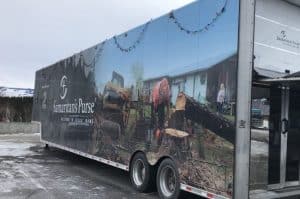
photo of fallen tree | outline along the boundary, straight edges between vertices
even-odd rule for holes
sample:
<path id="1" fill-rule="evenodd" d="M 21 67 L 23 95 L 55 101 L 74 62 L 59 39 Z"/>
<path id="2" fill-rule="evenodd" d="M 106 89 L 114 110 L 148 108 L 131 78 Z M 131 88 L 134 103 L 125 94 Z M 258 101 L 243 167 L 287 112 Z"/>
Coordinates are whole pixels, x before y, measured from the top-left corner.
<path id="1" fill-rule="evenodd" d="M 128 164 L 130 155 L 137 149 L 147 152 L 147 156 L 150 162 L 154 162 L 161 157 L 167 155 L 171 155 L 177 161 L 183 181 L 187 184 L 191 184 L 202 188 L 206 188 L 219 194 L 230 194 L 232 190 L 232 176 L 234 145 L 235 135 L 234 120 L 231 114 L 233 110 L 225 113 L 226 111 L 218 112 L 216 106 L 201 103 L 192 97 L 181 91 L 177 95 L 175 104 L 172 104 L 171 99 L 172 94 L 170 86 L 171 77 L 165 77 L 152 83 L 153 88 L 147 89 L 147 83 L 145 83 L 139 92 L 138 101 L 131 100 L 133 95 L 132 90 L 123 88 L 124 82 L 124 78 L 114 70 L 112 80 L 106 84 L 103 94 L 98 94 L 99 107 L 101 107 L 96 113 L 95 127 L 94 132 L 92 137 L 100 142 L 94 144 L 91 152 L 111 160 L 120 162 L 124 164 Z M 235 67 L 227 67 L 231 70 Z M 200 73 L 206 73 L 204 70 Z M 119 79 L 122 81 L 115 81 Z"/>
<path id="2" fill-rule="evenodd" d="M 39 94 L 35 97 L 34 117 L 42 121 L 42 139 L 101 158 L 106 162 L 114 163 L 128 168 L 135 152 L 143 152 L 149 164 L 156 165 L 162 157 L 170 157 L 178 169 L 180 183 L 195 187 L 208 193 L 213 193 L 223 197 L 232 198 L 235 134 L 236 92 L 238 21 L 238 0 L 225 0 L 212 3 L 197 1 L 183 8 L 146 23 L 122 35 L 116 36 L 51 66 L 37 71 L 36 90 Z M 209 10 L 210 15 L 200 19 L 204 27 L 196 31 L 191 31 L 186 28 L 196 26 L 196 22 L 191 14 L 197 15 L 204 10 Z M 219 39 L 225 40 L 226 45 L 219 46 Z M 226 37 L 220 36 L 220 32 L 226 32 Z"/>

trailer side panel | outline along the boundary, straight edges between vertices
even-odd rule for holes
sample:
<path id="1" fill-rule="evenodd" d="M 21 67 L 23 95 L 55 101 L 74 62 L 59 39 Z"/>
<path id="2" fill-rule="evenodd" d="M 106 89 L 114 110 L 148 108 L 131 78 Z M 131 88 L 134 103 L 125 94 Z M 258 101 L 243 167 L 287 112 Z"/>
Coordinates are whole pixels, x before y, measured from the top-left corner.
<path id="1" fill-rule="evenodd" d="M 127 170 L 132 156 L 137 150 L 145 153 L 150 164 L 155 164 L 163 157 L 169 157 L 174 160 L 179 170 L 183 190 L 189 190 L 207 197 L 214 196 L 222 198 L 232 196 L 235 140 L 235 130 L 238 38 L 239 0 L 204 0 L 195 2 L 189 5 L 113 38 L 57 63 L 36 73 L 36 90 L 33 119 L 42 123 L 42 139 L 50 143 L 90 155 L 94 159 L 98 157 L 102 160 L 124 165 Z"/>

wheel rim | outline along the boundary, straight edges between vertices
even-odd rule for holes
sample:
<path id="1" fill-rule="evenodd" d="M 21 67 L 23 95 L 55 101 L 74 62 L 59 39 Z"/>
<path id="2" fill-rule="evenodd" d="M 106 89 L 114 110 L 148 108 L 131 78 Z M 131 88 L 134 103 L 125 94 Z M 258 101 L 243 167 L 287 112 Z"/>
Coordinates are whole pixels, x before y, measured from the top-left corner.
<path id="1" fill-rule="evenodd" d="M 174 169 L 168 166 L 162 169 L 160 177 L 160 182 L 161 190 L 164 196 L 169 197 L 173 195 L 176 190 L 176 178 L 175 174 Z"/>
<path id="2" fill-rule="evenodd" d="M 141 186 L 143 183 L 145 179 L 145 166 L 142 160 L 138 159 L 139 160 L 136 160 L 133 166 L 133 178 L 134 182 L 137 186 Z"/>

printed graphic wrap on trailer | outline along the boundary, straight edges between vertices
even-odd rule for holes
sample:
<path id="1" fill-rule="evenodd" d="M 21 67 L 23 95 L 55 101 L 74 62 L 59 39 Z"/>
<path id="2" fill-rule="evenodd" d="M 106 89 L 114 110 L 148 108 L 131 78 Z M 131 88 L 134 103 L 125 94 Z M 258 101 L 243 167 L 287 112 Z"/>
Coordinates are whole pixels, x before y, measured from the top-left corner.
<path id="1" fill-rule="evenodd" d="M 239 0 L 204 0 L 195 2 L 118 36 L 108 40 L 41 70 L 36 72 L 33 120 L 41 122 L 42 133 L 41 138 L 43 142 L 51 144 L 56 147 L 121 168 L 131 169 L 131 162 L 135 153 L 140 157 L 133 168 L 138 172 L 141 165 L 148 169 L 150 165 L 156 165 L 160 174 L 172 171 L 177 180 L 164 194 L 171 194 L 179 188 L 210 198 L 231 198 L 233 190 L 233 164 L 234 166 L 236 104 L 239 4 Z M 170 170 L 159 167 L 165 164 Z M 157 184 L 165 182 L 157 180 Z M 138 190 L 145 189 L 141 185 Z M 144 157 L 147 161 L 145 166 Z"/>

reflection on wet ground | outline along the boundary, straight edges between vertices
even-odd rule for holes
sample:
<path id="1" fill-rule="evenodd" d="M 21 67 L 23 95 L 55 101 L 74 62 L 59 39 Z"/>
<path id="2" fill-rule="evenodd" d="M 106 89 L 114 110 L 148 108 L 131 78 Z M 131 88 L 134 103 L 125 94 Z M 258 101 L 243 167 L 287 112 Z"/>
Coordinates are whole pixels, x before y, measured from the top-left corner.
<path id="1" fill-rule="evenodd" d="M 45 150 L 39 140 L 39 134 L 21 134 L 17 135 L 0 135 L 0 199 L 17 199 L 58 198 L 62 199 L 67 198 L 78 198 L 129 199 L 150 199 L 158 198 L 157 193 L 142 194 L 137 192 L 131 188 L 128 173 L 112 167 L 56 149 L 52 148 Z M 185 193 L 181 198 L 196 198 L 198 197 Z"/>

